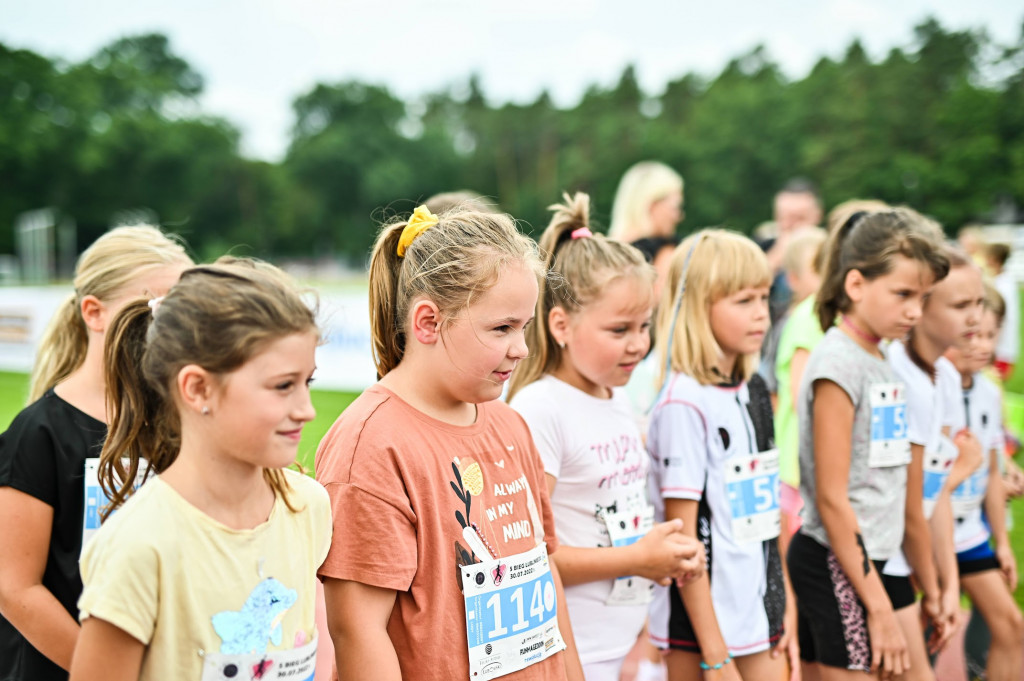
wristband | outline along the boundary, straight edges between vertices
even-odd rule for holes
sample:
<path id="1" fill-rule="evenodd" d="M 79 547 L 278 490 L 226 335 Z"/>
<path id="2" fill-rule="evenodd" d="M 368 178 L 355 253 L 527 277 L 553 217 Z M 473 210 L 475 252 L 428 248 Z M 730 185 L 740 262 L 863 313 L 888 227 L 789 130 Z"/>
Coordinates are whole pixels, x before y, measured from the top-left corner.
<path id="1" fill-rule="evenodd" d="M 710 665 L 702 660 L 700 662 L 700 668 L 705 671 L 716 671 L 722 669 L 726 665 L 730 663 L 733 659 L 731 653 L 727 655 L 726 659 L 719 663 L 714 665 Z"/>

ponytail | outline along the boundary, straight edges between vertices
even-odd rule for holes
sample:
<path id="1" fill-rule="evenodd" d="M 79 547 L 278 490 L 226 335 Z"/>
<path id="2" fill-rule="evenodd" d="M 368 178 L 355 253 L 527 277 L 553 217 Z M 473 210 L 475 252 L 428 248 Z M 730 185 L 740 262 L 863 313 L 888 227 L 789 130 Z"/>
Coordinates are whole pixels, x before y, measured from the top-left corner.
<path id="1" fill-rule="evenodd" d="M 369 267 L 369 314 L 371 330 L 373 357 L 379 379 L 396 367 L 404 355 L 405 345 L 404 320 L 399 319 L 397 302 L 398 282 L 402 259 L 397 253 L 399 240 L 407 223 L 399 222 L 388 226 L 381 232 L 374 246 Z"/>
<path id="2" fill-rule="evenodd" d="M 825 255 L 820 287 L 815 303 L 815 311 L 823 331 L 827 330 L 833 325 L 841 307 L 848 306 L 849 302 L 845 292 L 845 280 L 846 274 L 841 265 L 842 248 L 843 242 L 858 221 L 868 214 L 862 210 L 854 213 L 830 236 L 823 250 Z"/>
<path id="3" fill-rule="evenodd" d="M 153 473 L 159 473 L 166 469 L 177 455 L 179 443 L 177 410 L 163 407 L 163 398 L 149 386 L 141 370 L 146 347 L 146 339 L 153 313 L 146 300 L 140 299 L 128 304 L 117 314 L 108 332 L 105 347 L 105 374 L 107 389 L 108 434 L 101 452 L 98 471 L 99 483 L 111 502 L 101 513 L 104 519 L 122 504 L 135 488 L 140 459 L 147 460 Z"/>
<path id="4" fill-rule="evenodd" d="M 31 376 L 28 403 L 35 402 L 45 393 L 66 378 L 84 362 L 88 346 L 87 330 L 80 313 L 78 294 L 72 293 L 65 300 L 47 326 L 40 342 Z"/>

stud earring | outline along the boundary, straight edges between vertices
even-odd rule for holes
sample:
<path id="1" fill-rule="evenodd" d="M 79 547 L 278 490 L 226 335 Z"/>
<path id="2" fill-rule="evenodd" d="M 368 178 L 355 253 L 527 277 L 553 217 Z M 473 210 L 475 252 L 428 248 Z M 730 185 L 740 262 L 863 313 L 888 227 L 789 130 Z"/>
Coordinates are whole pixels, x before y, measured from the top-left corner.
<path id="1" fill-rule="evenodd" d="M 201 414 L 205 416 L 209 415 L 210 413 L 210 409 L 209 407 L 204 405 L 201 410 Z"/>

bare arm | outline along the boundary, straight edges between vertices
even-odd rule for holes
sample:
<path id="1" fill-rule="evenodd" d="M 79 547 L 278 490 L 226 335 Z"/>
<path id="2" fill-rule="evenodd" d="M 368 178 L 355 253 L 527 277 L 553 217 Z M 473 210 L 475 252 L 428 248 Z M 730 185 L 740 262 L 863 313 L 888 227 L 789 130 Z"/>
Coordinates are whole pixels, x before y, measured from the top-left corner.
<path id="1" fill-rule="evenodd" d="M 805 348 L 797 348 L 794 353 L 790 362 L 790 390 L 792 403 L 792 409 L 796 412 L 799 408 L 799 390 L 803 374 L 810 356 L 810 351 Z"/>
<path id="2" fill-rule="evenodd" d="M 905 524 L 903 550 L 907 560 L 928 602 L 925 608 L 930 614 L 936 614 L 940 595 L 938 579 L 932 552 L 932 533 L 924 513 L 923 500 L 923 470 L 924 446 L 917 444 L 911 444 L 912 461 L 907 468 L 907 487 L 905 503 Z"/>
<path id="3" fill-rule="evenodd" d="M 872 669 L 882 668 L 885 676 L 902 673 L 910 665 L 907 647 L 881 579 L 866 553 L 855 512 L 849 502 L 848 493 L 851 446 L 855 408 L 847 393 L 835 383 L 827 380 L 814 382 L 813 419 L 815 478 L 818 510 L 835 556 L 867 611 L 869 635 L 872 652 Z"/>
<path id="4" fill-rule="evenodd" d="M 396 651 L 387 631 L 387 627 L 397 596 L 396 591 L 367 585 L 358 582 L 328 578 L 323 581 L 329 633 L 335 646 L 336 660 L 339 681 L 358 680 L 371 678 L 382 681 L 401 681 L 402 675 Z"/>
<path id="5" fill-rule="evenodd" d="M 1000 454 L 997 450 L 993 450 L 990 457 L 989 480 L 984 502 L 985 510 L 996 547 L 996 554 L 1000 564 L 1001 570 L 1010 590 L 1016 590 L 1017 584 L 1017 568 L 1014 554 L 1009 542 L 1006 524 L 1006 494 L 1003 481 L 999 473 L 998 458 Z"/>
<path id="6" fill-rule="evenodd" d="M 620 547 L 576 547 L 560 544 L 558 549 L 551 557 L 553 563 L 557 565 L 564 585 L 568 586 L 635 575 L 647 578 L 666 585 L 699 569 L 699 545 L 681 532 L 683 522 L 674 520 L 656 525 L 641 539 L 632 545 Z M 557 481 L 554 476 L 546 474 L 549 494 L 553 494 Z"/>
<path id="7" fill-rule="evenodd" d="M 124 631 L 112 624 L 93 616 L 84 621 L 74 654 L 69 681 L 137 681 L 140 675 L 145 645 Z"/>
<path id="8" fill-rule="evenodd" d="M 0 536 L 4 537 L 5 548 L 0 553 L 0 612 L 26 639 L 30 644 L 64 670 L 70 669 L 73 651 L 80 631 L 78 624 L 57 599 L 41 582 L 46 566 L 54 514 L 52 507 L 36 498 L 10 487 L 1 487 L 0 492 Z"/>

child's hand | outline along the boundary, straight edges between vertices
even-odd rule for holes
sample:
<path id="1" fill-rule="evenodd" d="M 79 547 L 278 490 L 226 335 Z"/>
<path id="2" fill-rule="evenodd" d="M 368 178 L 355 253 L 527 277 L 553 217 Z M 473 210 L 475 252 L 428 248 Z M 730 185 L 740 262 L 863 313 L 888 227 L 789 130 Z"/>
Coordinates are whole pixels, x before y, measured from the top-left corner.
<path id="1" fill-rule="evenodd" d="M 938 653 L 948 640 L 943 637 L 943 627 L 941 603 L 941 595 L 935 594 L 930 595 L 925 594 L 920 603 L 920 610 L 922 631 L 926 631 L 930 624 L 931 630 L 927 643 L 928 652 L 933 655 Z"/>
<path id="2" fill-rule="evenodd" d="M 677 518 L 656 525 L 643 537 L 634 544 L 636 556 L 636 574 L 656 582 L 664 586 L 671 584 L 674 580 L 684 578 L 691 569 L 696 550 L 700 547 L 700 543 L 682 532 L 683 522 Z"/>
<path id="3" fill-rule="evenodd" d="M 931 645 L 937 651 L 943 649 L 956 632 L 959 626 L 960 618 L 960 597 L 959 586 L 958 582 L 943 590 L 941 595 L 939 616 L 933 623 L 935 630 L 935 640 Z"/>
<path id="4" fill-rule="evenodd" d="M 1024 494 L 1024 472 L 1013 460 L 1008 458 L 1006 461 L 1006 470 L 1003 479 L 1004 487 L 1008 499 L 1018 498 Z"/>
<path id="5" fill-rule="evenodd" d="M 970 430 L 963 429 L 955 434 L 953 441 L 959 452 L 950 472 L 948 484 L 949 489 L 954 489 L 970 477 L 971 475 L 982 463 L 982 448 L 977 438 Z"/>
<path id="6" fill-rule="evenodd" d="M 797 615 L 796 606 L 791 593 L 787 593 L 786 606 L 784 616 L 784 633 L 770 653 L 772 658 L 785 654 L 790 672 L 788 681 L 801 681 L 801 666 L 797 630 Z"/>
<path id="7" fill-rule="evenodd" d="M 1018 582 L 1018 577 L 1015 557 L 1009 545 L 1005 544 L 997 547 L 995 553 L 1000 566 L 1000 570 L 1005 581 L 1011 593 L 1016 590 Z"/>
<path id="8" fill-rule="evenodd" d="M 910 666 L 910 661 L 906 643 L 893 611 L 890 606 L 884 610 L 868 613 L 867 622 L 870 643 L 872 654 L 871 672 L 879 672 L 880 679 L 889 679 L 893 677 L 902 675 Z"/>
<path id="9" fill-rule="evenodd" d="M 693 552 L 692 557 L 682 562 L 681 567 L 684 573 L 681 577 L 677 577 L 675 581 L 677 587 L 682 587 L 702 576 L 706 570 L 707 562 L 704 546 L 700 541 L 687 535 L 687 542 Z"/>

